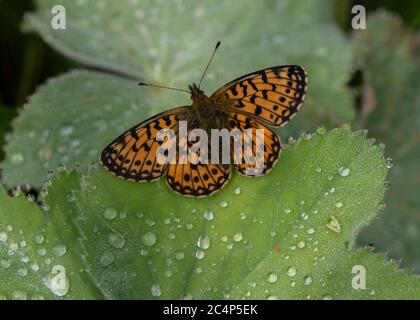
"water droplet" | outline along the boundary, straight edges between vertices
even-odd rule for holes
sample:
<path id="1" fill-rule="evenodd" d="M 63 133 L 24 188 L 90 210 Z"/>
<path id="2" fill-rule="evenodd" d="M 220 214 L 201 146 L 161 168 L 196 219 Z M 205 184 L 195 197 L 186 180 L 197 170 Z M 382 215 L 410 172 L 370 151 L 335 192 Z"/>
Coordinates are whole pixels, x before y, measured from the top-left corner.
<path id="1" fill-rule="evenodd" d="M 174 240 L 176 238 L 175 234 L 171 233 L 170 234 L 169 232 L 168 237 L 170 240 Z"/>
<path id="2" fill-rule="evenodd" d="M 192 230 L 193 228 L 193 224 L 189 223 L 187 224 L 186 225 L 186 229 L 188 230 Z"/>
<path id="3" fill-rule="evenodd" d="M 37 234 L 39 235 L 35 235 L 34 239 L 35 243 L 40 244 L 42 244 L 43 243 L 45 239 L 43 235 L 41 234 Z"/>
<path id="4" fill-rule="evenodd" d="M 290 277 L 294 277 L 297 273 L 297 271 L 295 267 L 289 267 L 287 271 L 287 275 Z"/>
<path id="5" fill-rule="evenodd" d="M 314 234 L 315 233 L 315 229 L 313 228 L 309 228 L 307 231 L 308 234 Z"/>
<path id="6" fill-rule="evenodd" d="M 233 236 L 233 240 L 236 242 L 238 242 L 242 240 L 243 238 L 243 234 L 241 233 L 237 233 Z"/>
<path id="7" fill-rule="evenodd" d="M 291 209 L 289 208 L 285 208 L 284 211 L 284 213 L 289 214 L 291 211 Z"/>
<path id="8" fill-rule="evenodd" d="M 65 245 L 64 244 L 60 244 L 56 246 L 55 245 L 52 249 L 52 252 L 58 257 L 64 256 L 66 253 L 67 249 Z"/>
<path id="9" fill-rule="evenodd" d="M 210 238 L 207 236 L 200 236 L 197 241 L 197 245 L 200 249 L 207 250 L 210 246 Z"/>
<path id="10" fill-rule="evenodd" d="M 277 274 L 273 273 L 270 273 L 268 276 L 268 282 L 271 283 L 275 283 L 277 280 L 278 279 Z"/>
<path id="11" fill-rule="evenodd" d="M 6 242 L 8 238 L 8 236 L 6 232 L 0 232 L 0 241 L 2 242 Z"/>
<path id="12" fill-rule="evenodd" d="M 336 202 L 335 205 L 336 208 L 341 208 L 343 205 L 343 203 L 341 202 Z"/>
<path id="13" fill-rule="evenodd" d="M 341 231 L 341 226 L 338 220 L 333 215 L 332 217 L 331 215 L 330 220 L 327 225 L 328 228 L 333 231 L 337 233 L 340 233 Z"/>
<path id="14" fill-rule="evenodd" d="M 204 219 L 208 220 L 209 221 L 213 220 L 214 216 L 214 213 L 211 211 L 205 210 L 207 211 L 204 211 L 203 215 Z"/>
<path id="15" fill-rule="evenodd" d="M 22 154 L 18 153 L 14 154 L 10 157 L 11 164 L 12 163 L 14 165 L 20 165 L 24 160 L 24 156 Z"/>
<path id="16" fill-rule="evenodd" d="M 101 265 L 105 267 L 111 264 L 115 261 L 115 257 L 112 252 L 107 250 L 103 252 L 100 258 L 100 261 Z"/>
<path id="17" fill-rule="evenodd" d="M 10 263 L 8 260 L 1 260 L 0 262 L 0 266 L 6 269 L 10 267 L 11 264 Z"/>
<path id="18" fill-rule="evenodd" d="M 374 289 L 370 288 L 372 289 L 369 289 L 368 293 L 370 294 L 368 295 L 374 295 L 376 293 Z"/>
<path id="19" fill-rule="evenodd" d="M 240 214 L 240 218 L 241 220 L 245 220 L 247 216 L 245 212 L 241 212 Z"/>
<path id="20" fill-rule="evenodd" d="M 26 300 L 27 298 L 27 293 L 23 291 L 18 290 L 14 290 L 11 295 L 12 300 Z"/>
<path id="21" fill-rule="evenodd" d="M 386 165 L 388 169 L 391 169 L 393 166 L 393 162 L 392 158 L 388 157 L 386 160 Z"/>
<path id="22" fill-rule="evenodd" d="M 317 170 L 315 171 L 319 173 L 322 172 L 322 169 L 319 167 L 318 167 L 314 170 Z"/>
<path id="23" fill-rule="evenodd" d="M 103 213 L 103 217 L 108 220 L 113 220 L 117 216 L 117 212 L 116 209 L 112 208 L 106 208 Z"/>
<path id="24" fill-rule="evenodd" d="M 303 279 L 304 285 L 310 285 L 312 282 L 312 277 L 310 276 L 305 276 Z"/>
<path id="25" fill-rule="evenodd" d="M 202 259 L 205 257 L 205 251 L 203 250 L 197 250 L 195 255 L 197 259 L 201 260 Z"/>
<path id="26" fill-rule="evenodd" d="M 386 204 L 384 202 L 380 202 L 378 205 L 378 209 L 380 210 L 384 210 L 386 208 Z"/>
<path id="27" fill-rule="evenodd" d="M 108 242 L 112 247 L 117 248 L 122 248 L 125 244 L 125 240 L 123 236 L 121 234 L 113 232 L 114 233 L 110 233 L 107 238 Z"/>
<path id="28" fill-rule="evenodd" d="M 68 292 L 70 288 L 70 282 L 68 277 L 66 274 L 64 266 L 60 265 L 53 265 L 52 270 L 43 280 L 44 285 L 55 295 L 62 297 L 66 295 Z"/>
<path id="29" fill-rule="evenodd" d="M 22 277 L 26 277 L 28 273 L 26 268 L 18 268 L 17 270 L 17 274 Z"/>
<path id="30" fill-rule="evenodd" d="M 144 245 L 148 246 L 152 246 L 156 243 L 157 239 L 156 234 L 152 232 L 151 231 L 146 233 L 142 236 L 142 241 Z"/>
<path id="31" fill-rule="evenodd" d="M 220 207 L 225 208 L 228 206 L 228 202 L 226 201 L 221 201 L 220 203 Z"/>
<path id="32" fill-rule="evenodd" d="M 185 256 L 185 255 L 183 251 L 177 251 L 175 254 L 175 258 L 179 261 L 183 260 Z"/>
<path id="33" fill-rule="evenodd" d="M 39 265 L 36 263 L 35 263 L 31 265 L 31 270 L 37 272 L 39 269 Z"/>
<path id="34" fill-rule="evenodd" d="M 269 295 L 267 298 L 267 300 L 278 300 L 278 297 L 274 295 Z"/>
<path id="35" fill-rule="evenodd" d="M 350 169 L 345 167 L 340 167 L 339 170 L 339 174 L 343 177 L 347 177 L 350 173 Z"/>
<path id="36" fill-rule="evenodd" d="M 71 135 L 74 131 L 74 127 L 72 126 L 65 126 L 60 129 L 60 134 L 63 136 L 67 136 Z"/>
<path id="37" fill-rule="evenodd" d="M 298 244 L 298 247 L 302 249 L 303 248 L 305 247 L 305 242 L 304 241 L 300 241 Z"/>
<path id="38" fill-rule="evenodd" d="M 151 219 L 147 219 L 146 222 L 146 224 L 150 227 L 154 226 L 155 225 L 155 221 Z"/>
<path id="39" fill-rule="evenodd" d="M 324 300 L 332 300 L 332 297 L 330 295 L 326 294 L 321 298 Z"/>
<path id="40" fill-rule="evenodd" d="M 151 292 L 152 296 L 157 297 L 161 296 L 161 289 L 159 285 L 152 285 L 151 290 Z"/>
<path id="41" fill-rule="evenodd" d="M 234 189 L 234 193 L 235 195 L 239 195 L 241 193 L 241 189 L 242 188 L 238 187 Z"/>
<path id="42" fill-rule="evenodd" d="M 228 239 L 228 237 L 226 236 L 221 236 L 220 239 L 222 242 L 226 242 Z"/>
<path id="43" fill-rule="evenodd" d="M 336 189 L 333 187 L 328 191 L 331 193 L 335 193 Z"/>
<path id="44" fill-rule="evenodd" d="M 301 215 L 301 216 L 303 220 L 307 220 L 309 216 L 306 212 L 303 212 Z"/>

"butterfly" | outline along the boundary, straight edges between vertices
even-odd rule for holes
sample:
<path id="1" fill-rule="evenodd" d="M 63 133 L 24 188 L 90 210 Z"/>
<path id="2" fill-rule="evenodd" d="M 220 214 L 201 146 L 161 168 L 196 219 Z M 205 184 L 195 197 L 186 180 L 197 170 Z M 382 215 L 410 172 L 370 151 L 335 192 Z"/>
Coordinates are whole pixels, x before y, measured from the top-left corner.
<path id="1" fill-rule="evenodd" d="M 278 160 L 281 149 L 280 139 L 268 126 L 279 127 L 288 122 L 297 112 L 302 105 L 307 91 L 307 73 L 300 65 L 284 65 L 267 68 L 244 75 L 226 84 L 207 97 L 199 87 L 220 43 L 218 42 L 198 85 L 193 84 L 189 87 L 189 91 L 155 85 L 151 86 L 191 92 L 192 105 L 174 108 L 158 114 L 127 130 L 108 145 L 101 154 L 101 162 L 110 172 L 123 179 L 135 181 L 154 181 L 166 175 L 166 181 L 170 189 L 179 194 L 198 197 L 211 195 L 224 187 L 230 178 L 233 168 L 241 174 L 247 175 L 247 170 L 251 165 L 242 154 L 243 161 L 232 163 L 185 163 L 181 162 L 171 163 L 160 163 L 157 159 L 157 153 L 162 144 L 157 138 L 161 129 L 172 130 L 185 150 L 189 150 L 193 147 L 190 141 L 180 138 L 180 122 L 185 121 L 190 129 L 201 129 L 207 132 L 213 129 L 239 130 L 243 133 L 247 129 L 262 129 L 264 133 L 263 140 L 263 148 L 257 148 L 256 136 L 252 135 L 247 138 L 243 134 L 243 142 L 252 145 L 251 153 L 263 157 L 262 169 L 258 175 L 263 175 L 272 169 Z M 176 152 L 176 159 L 180 158 L 180 152 Z M 236 156 L 232 152 L 231 161 Z M 212 149 L 210 143 L 207 148 Z"/>

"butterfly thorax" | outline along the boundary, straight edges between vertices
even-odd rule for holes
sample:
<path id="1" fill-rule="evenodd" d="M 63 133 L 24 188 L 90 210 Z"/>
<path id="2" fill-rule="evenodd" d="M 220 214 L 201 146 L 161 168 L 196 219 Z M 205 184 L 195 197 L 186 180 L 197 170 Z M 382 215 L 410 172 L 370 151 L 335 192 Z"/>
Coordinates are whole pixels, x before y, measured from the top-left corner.
<path id="1" fill-rule="evenodd" d="M 225 113 L 216 108 L 216 101 L 205 95 L 205 93 L 201 90 L 194 84 L 189 87 L 191 91 L 192 106 L 192 110 L 195 117 L 199 125 L 199 127 L 207 131 L 211 129 L 219 129 L 225 127 L 227 118 Z"/>

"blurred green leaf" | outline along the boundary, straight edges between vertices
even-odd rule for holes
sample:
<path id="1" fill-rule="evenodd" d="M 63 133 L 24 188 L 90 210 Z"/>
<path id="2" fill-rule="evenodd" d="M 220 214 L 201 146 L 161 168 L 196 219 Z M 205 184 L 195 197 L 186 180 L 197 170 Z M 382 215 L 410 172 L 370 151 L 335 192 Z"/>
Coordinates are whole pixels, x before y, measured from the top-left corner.
<path id="1" fill-rule="evenodd" d="M 55 30 L 50 26 L 52 1 L 39 1 L 39 10 L 26 16 L 25 26 L 38 32 L 48 43 L 68 56 L 93 66 L 145 79 L 149 82 L 185 87 L 189 83 L 198 80 L 216 40 L 223 39 L 223 45 L 210 69 L 204 85 L 212 90 L 242 74 L 273 65 L 299 63 L 309 70 L 309 93 L 303 109 L 290 124 L 278 132 L 283 136 L 313 130 L 321 124 L 331 126 L 342 121 L 350 121 L 353 117 L 351 97 L 345 86 L 349 76 L 351 53 L 348 42 L 334 25 L 329 1 L 278 2 L 274 1 L 259 2 L 249 0 L 237 2 L 240 11 L 229 1 L 220 2 L 216 5 L 211 1 L 195 2 L 176 1 L 168 3 L 161 1 L 121 1 L 117 3 L 98 1 L 92 2 L 64 1 L 67 15 L 67 30 Z M 43 87 L 32 98 L 16 122 L 16 130 L 6 146 L 7 160 L 1 165 L 5 172 L 3 182 L 10 186 L 26 183 L 39 186 L 48 170 L 55 169 L 60 162 L 72 165 L 77 162 L 81 164 L 82 172 L 86 172 L 88 163 L 96 159 L 104 146 L 126 128 L 161 110 L 190 103 L 188 96 L 150 88 L 136 88 L 135 83 L 104 76 L 89 75 L 89 79 L 83 79 L 84 75 L 69 74 Z M 88 100 L 87 95 L 95 97 L 95 102 Z"/>
<path id="2" fill-rule="evenodd" d="M 3 157 L 3 142 L 4 144 L 6 134 L 11 130 L 11 123 L 12 119 L 17 115 L 16 109 L 0 105 L 0 159 L 4 158 Z"/>
<path id="3" fill-rule="evenodd" d="M 388 178 L 391 183 L 391 187 L 385 199 L 386 208 L 383 214 L 361 234 L 360 243 L 371 243 L 380 250 L 389 252 L 391 257 L 403 259 L 403 264 L 414 268 L 420 272 L 420 257 L 418 251 L 420 244 L 420 200 L 418 196 L 418 191 L 420 187 L 420 178 L 418 170 L 420 159 L 420 63 L 411 39 L 412 35 L 404 30 L 399 19 L 384 12 L 369 17 L 368 21 L 369 27 L 365 32 L 356 32 L 354 37 L 355 47 L 355 57 L 364 73 L 364 99 L 362 107 L 361 120 L 364 125 L 369 128 L 370 135 L 386 145 L 386 152 L 394 161 L 389 160 L 389 166 L 393 165 Z"/>

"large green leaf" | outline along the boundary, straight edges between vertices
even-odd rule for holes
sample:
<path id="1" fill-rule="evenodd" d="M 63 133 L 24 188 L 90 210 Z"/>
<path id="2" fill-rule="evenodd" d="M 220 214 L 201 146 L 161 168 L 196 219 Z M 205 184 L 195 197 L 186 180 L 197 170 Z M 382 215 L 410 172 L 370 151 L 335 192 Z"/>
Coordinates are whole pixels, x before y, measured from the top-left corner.
<path id="1" fill-rule="evenodd" d="M 287 1 L 280 3 L 273 1 L 222 1 L 215 4 L 211 1 L 125 1 L 113 2 L 93 1 L 64 1 L 67 15 L 67 30 L 54 30 L 51 26 L 51 6 L 56 2 L 40 0 L 38 11 L 27 16 L 24 26 L 36 31 L 52 46 L 68 56 L 92 66 L 125 74 L 151 82 L 184 87 L 193 81 L 197 81 L 217 40 L 222 40 L 223 44 L 203 84 L 209 93 L 226 82 L 242 74 L 273 65 L 297 63 L 306 67 L 309 75 L 309 90 L 305 105 L 297 117 L 287 126 L 279 131 L 283 137 L 303 131 L 311 131 L 321 124 L 328 126 L 352 119 L 353 113 L 349 92 L 344 88 L 350 72 L 351 53 L 348 42 L 333 24 L 330 1 Z M 9 186 L 26 183 L 39 186 L 45 178 L 45 172 L 64 162 L 70 166 L 79 161 L 83 173 L 87 170 L 88 163 L 97 159 L 100 151 L 108 141 L 136 122 L 143 120 L 146 116 L 164 109 L 191 103 L 187 95 L 148 88 L 135 88 L 135 81 L 130 82 L 85 73 L 66 75 L 40 89 L 32 98 L 15 123 L 15 130 L 6 147 L 6 159 L 2 166 L 6 172 L 3 181 Z"/>
<path id="2" fill-rule="evenodd" d="M 420 200 L 418 196 L 418 191 L 420 187 L 420 177 L 418 171 L 420 159 L 420 80 L 419 76 L 420 64 L 415 47 L 410 46 L 412 35 L 406 32 L 397 18 L 383 13 L 379 13 L 369 18 L 369 27 L 365 33 L 355 33 L 355 56 L 364 72 L 364 99 L 362 119 L 370 131 L 370 135 L 386 145 L 386 151 L 393 160 L 388 162 L 390 167 L 394 163 L 389 176 L 391 187 L 385 199 L 386 207 L 384 214 L 361 234 L 360 243 L 371 243 L 380 250 L 388 251 L 391 257 L 403 259 L 404 265 L 412 267 L 420 272 L 420 257 L 418 249 L 420 245 Z"/>
<path id="3" fill-rule="evenodd" d="M 368 143 L 363 132 L 354 133 L 346 129 L 337 129 L 329 132 L 319 129 L 319 133 L 288 146 L 274 170 L 265 177 L 256 178 L 251 185 L 248 178 L 235 174 L 225 189 L 211 197 L 203 199 L 186 198 L 168 191 L 166 184 L 162 181 L 139 184 L 118 179 L 101 168 L 92 167 L 90 175 L 83 177 L 60 171 L 42 196 L 49 223 L 41 218 L 30 223 L 25 213 L 41 214 L 34 205 L 26 203 L 24 199 L 1 199 L 7 209 L 0 211 L 0 234 L 6 240 L 1 242 L 0 260 L 20 257 L 18 253 L 38 249 L 38 254 L 29 254 L 30 259 L 41 259 L 40 266 L 48 259 L 52 259 L 48 266 L 60 263 L 69 270 L 81 270 L 67 274 L 71 289 L 65 298 L 195 298 L 242 298 L 271 299 L 280 298 L 327 299 L 420 298 L 419 280 L 382 257 L 366 250 L 354 249 L 355 237 L 360 227 L 372 220 L 378 210 L 378 203 L 382 200 L 387 169 L 381 149 Z M 19 265 L 13 265 L 6 269 L 0 269 L 2 279 L 8 279 L 2 293 L 8 298 L 17 298 L 27 291 L 35 292 L 45 282 L 40 278 L 11 276 Z M 357 290 L 352 288 L 354 266 L 363 267 L 366 271 L 366 288 Z M 19 244 L 15 254 L 10 256 L 10 245 L 26 239 L 24 246 Z M 41 244 L 31 241 L 33 235 L 43 235 Z M 46 256 L 39 257 L 39 247 L 46 247 Z M 43 297 L 56 297 L 43 290 Z M 61 256 L 63 244 L 67 251 Z"/>

